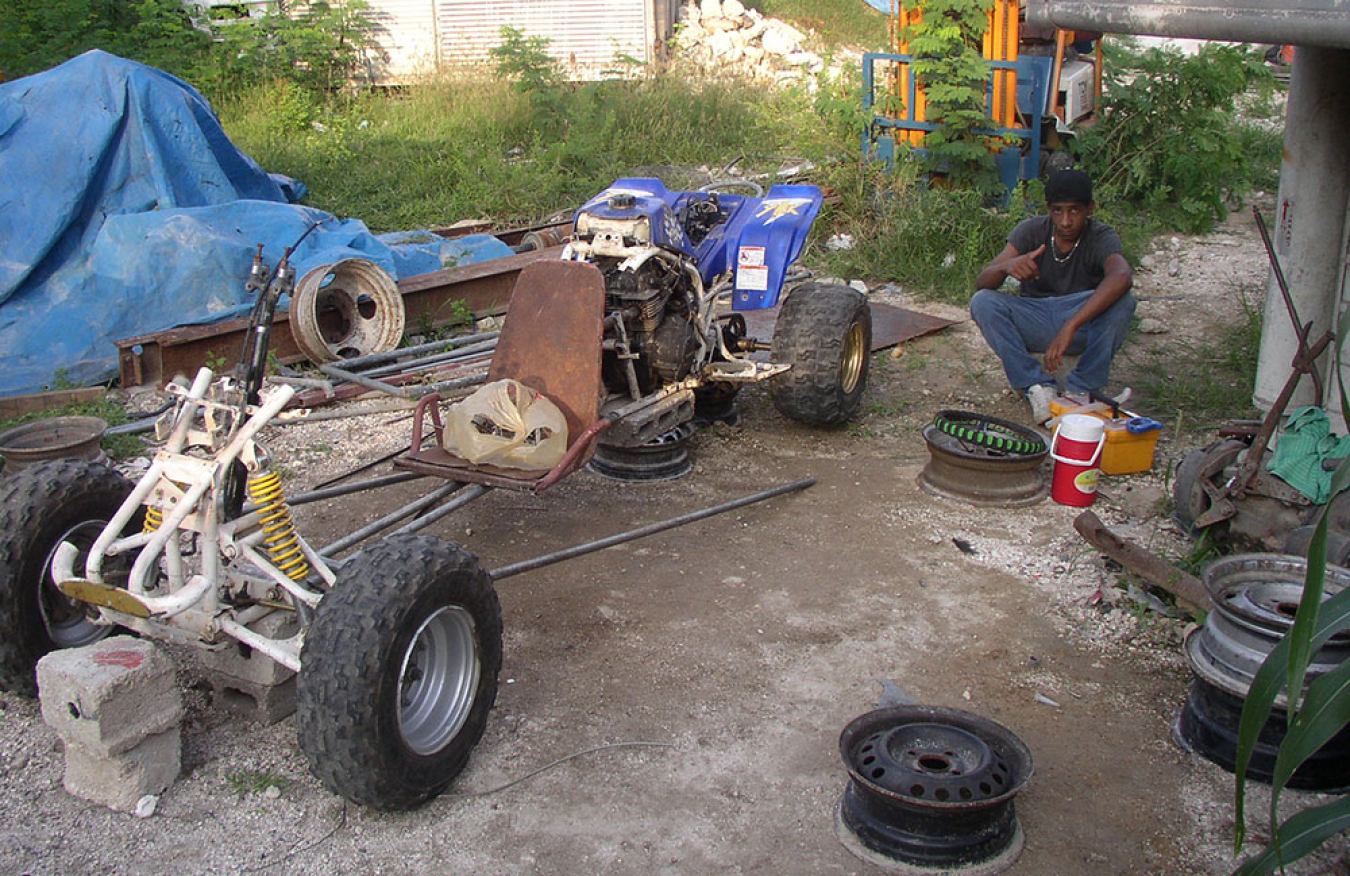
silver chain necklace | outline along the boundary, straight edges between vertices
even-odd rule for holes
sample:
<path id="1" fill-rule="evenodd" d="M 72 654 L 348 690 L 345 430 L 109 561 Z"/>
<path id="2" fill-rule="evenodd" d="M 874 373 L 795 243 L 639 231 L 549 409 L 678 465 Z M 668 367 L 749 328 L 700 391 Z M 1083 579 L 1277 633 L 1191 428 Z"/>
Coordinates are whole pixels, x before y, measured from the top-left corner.
<path id="1" fill-rule="evenodd" d="M 1075 241 L 1069 252 L 1061 257 L 1055 245 L 1055 238 L 1052 230 L 1050 250 L 1054 263 L 1061 264 L 1065 263 L 1071 259 L 1075 253 L 1082 239 L 1082 235 Z"/>

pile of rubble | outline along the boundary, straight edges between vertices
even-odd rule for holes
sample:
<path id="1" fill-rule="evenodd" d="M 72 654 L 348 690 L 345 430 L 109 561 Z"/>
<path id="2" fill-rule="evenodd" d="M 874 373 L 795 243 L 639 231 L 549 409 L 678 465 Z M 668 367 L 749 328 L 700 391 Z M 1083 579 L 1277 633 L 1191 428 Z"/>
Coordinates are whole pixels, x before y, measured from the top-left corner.
<path id="1" fill-rule="evenodd" d="M 779 20 L 765 17 L 756 9 L 748 9 L 738 0 L 691 0 L 683 8 L 674 46 L 680 55 L 706 70 L 780 84 L 806 83 L 809 87 L 826 67 L 826 60 L 802 47 L 808 35 Z"/>

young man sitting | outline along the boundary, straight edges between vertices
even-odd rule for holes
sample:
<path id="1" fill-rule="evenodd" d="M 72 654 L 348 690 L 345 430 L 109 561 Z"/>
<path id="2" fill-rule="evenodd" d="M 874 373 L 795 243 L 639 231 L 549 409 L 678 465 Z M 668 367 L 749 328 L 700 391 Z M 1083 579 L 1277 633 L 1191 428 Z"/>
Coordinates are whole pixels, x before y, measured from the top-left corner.
<path id="1" fill-rule="evenodd" d="M 1117 233 L 1108 226 L 1091 218 L 1094 210 L 1091 179 L 1079 170 L 1065 170 L 1052 175 L 1044 187 L 1049 214 L 1024 220 L 1014 228 L 1003 251 L 979 273 L 971 314 L 991 348 L 999 356 L 1011 387 L 1026 394 L 1037 425 L 1051 418 L 1050 402 L 1059 392 L 1055 375 L 1065 355 L 1079 355 L 1079 361 L 1064 382 L 1067 392 L 1084 394 L 1102 390 L 1108 382 L 1111 361 L 1124 339 L 1137 303 L 1130 293 L 1132 274 Z M 997 291 L 1009 275 L 1021 283 L 1017 296 Z M 1043 365 L 1031 354 L 1043 352 Z"/>

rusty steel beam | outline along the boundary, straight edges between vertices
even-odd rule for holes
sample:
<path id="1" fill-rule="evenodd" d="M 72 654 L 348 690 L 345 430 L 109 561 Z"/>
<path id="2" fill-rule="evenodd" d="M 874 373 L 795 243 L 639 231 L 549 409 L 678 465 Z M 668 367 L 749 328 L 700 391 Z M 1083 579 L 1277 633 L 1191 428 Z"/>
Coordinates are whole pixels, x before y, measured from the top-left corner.
<path id="1" fill-rule="evenodd" d="M 1178 568 L 1135 542 L 1112 531 L 1091 510 L 1080 512 L 1074 521 L 1074 528 L 1089 543 L 1147 582 L 1174 595 L 1178 600 L 1205 611 L 1213 609 L 1213 603 L 1208 591 L 1201 579 Z"/>
<path id="2" fill-rule="evenodd" d="M 435 328 L 453 321 L 452 301 L 462 301 L 477 317 L 504 313 L 519 271 L 536 261 L 560 258 L 561 245 L 409 277 L 398 282 L 411 326 Z M 240 357 L 249 320 L 238 319 L 215 324 L 186 326 L 117 341 L 119 357 L 119 383 L 124 387 L 152 384 L 161 386 L 178 374 L 191 375 L 209 360 L 222 368 L 233 367 Z M 304 359 L 290 330 L 288 313 L 278 312 L 272 329 L 270 348 L 284 365 Z"/>

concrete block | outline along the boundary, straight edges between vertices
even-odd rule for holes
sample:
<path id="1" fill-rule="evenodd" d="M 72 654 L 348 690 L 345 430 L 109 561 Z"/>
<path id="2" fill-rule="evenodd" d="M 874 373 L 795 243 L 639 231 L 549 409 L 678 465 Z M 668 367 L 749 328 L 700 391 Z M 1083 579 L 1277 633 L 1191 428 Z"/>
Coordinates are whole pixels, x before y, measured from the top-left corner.
<path id="1" fill-rule="evenodd" d="M 215 703 L 230 712 L 246 719 L 266 725 L 277 723 L 295 712 L 295 683 L 294 675 L 282 683 L 273 685 L 260 685 L 232 676 L 204 669 L 203 676 L 211 686 L 215 696 Z"/>
<path id="2" fill-rule="evenodd" d="M 282 720 L 294 712 L 295 673 L 261 653 L 240 645 L 234 645 L 218 651 L 203 652 L 199 654 L 204 676 L 216 695 L 216 702 L 232 713 L 262 724 L 272 724 Z M 288 638 L 298 631 L 298 621 L 293 612 L 277 611 L 249 625 L 252 630 L 270 638 Z"/>
<path id="3" fill-rule="evenodd" d="M 184 712 L 171 661 L 152 642 L 127 636 L 115 636 L 86 647 L 53 651 L 39 660 L 37 670 L 42 719 L 69 745 L 78 746 L 91 754 L 106 757 L 118 755 L 138 745 L 143 739 L 177 728 Z"/>
<path id="4" fill-rule="evenodd" d="M 220 650 L 199 652 L 200 664 L 211 672 L 258 686 L 270 686 L 281 685 L 294 676 L 293 672 L 261 653 L 236 643 Z M 276 611 L 249 625 L 251 630 L 269 638 L 284 639 L 293 636 L 299 629 L 297 618 L 292 611 Z"/>
<path id="5" fill-rule="evenodd" d="M 106 755 L 68 742 L 65 748 L 65 769 L 62 783 L 69 794 L 119 811 L 134 812 L 138 802 L 144 795 L 161 795 L 178 776 L 181 768 L 181 740 L 179 727 L 175 726 L 168 731 L 147 737 L 136 746 L 116 755 Z"/>

